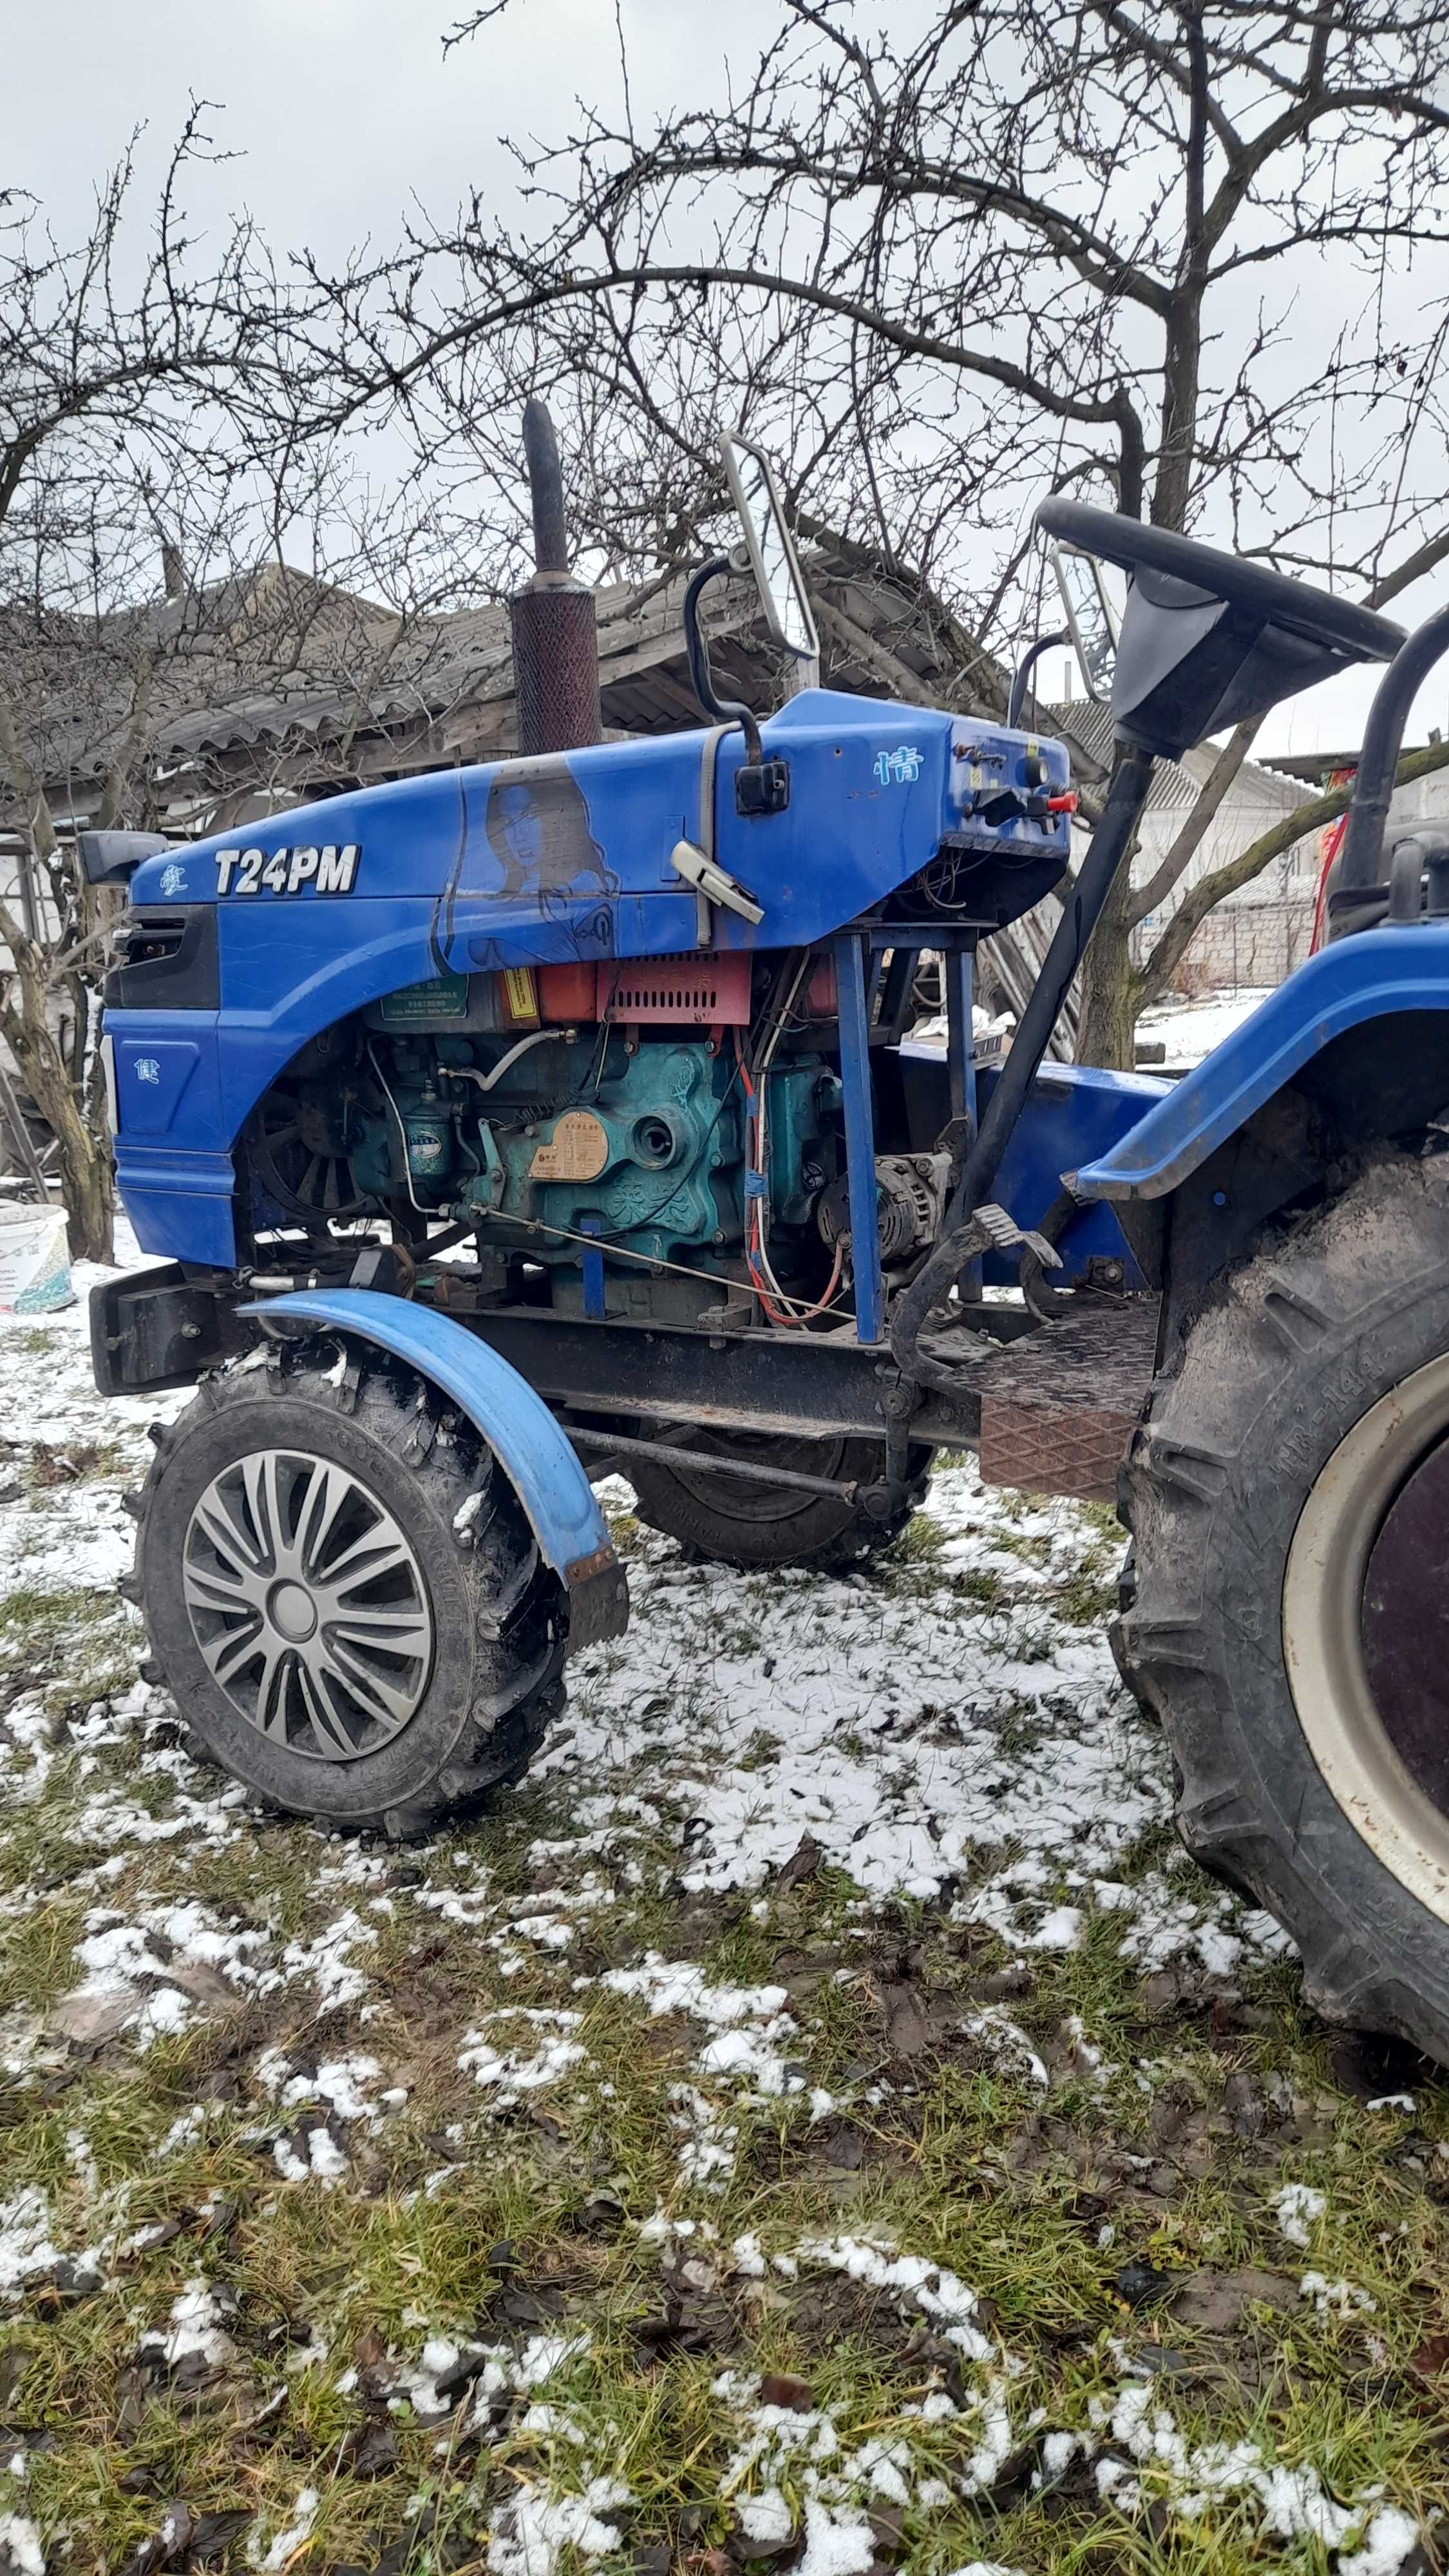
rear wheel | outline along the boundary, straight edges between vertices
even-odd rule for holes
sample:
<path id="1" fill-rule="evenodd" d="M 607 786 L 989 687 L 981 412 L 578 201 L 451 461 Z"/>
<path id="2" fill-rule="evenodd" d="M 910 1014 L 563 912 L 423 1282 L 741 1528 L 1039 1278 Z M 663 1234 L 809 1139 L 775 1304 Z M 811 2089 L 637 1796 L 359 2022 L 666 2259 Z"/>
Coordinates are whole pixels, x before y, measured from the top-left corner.
<path id="1" fill-rule="evenodd" d="M 1301 1946 L 1308 1997 L 1331 2020 L 1397 2032 L 1449 2062 L 1449 1163 L 1388 1154 L 1339 1200 L 1264 1248 L 1234 1275 L 1190 1330 L 1135 1439 L 1124 1477 L 1124 1510 L 1134 1537 L 1135 1593 L 1120 1622 L 1120 1650 L 1129 1681 L 1161 1717 L 1181 1774 L 1179 1825 L 1190 1850 L 1274 1911 Z"/>
<path id="2" fill-rule="evenodd" d="M 652 1460 L 629 1469 L 642 1521 L 708 1557 L 749 1570 L 792 1566 L 830 1568 L 860 1563 L 898 1538 L 924 1495 L 930 1452 L 918 1445 L 909 1452 L 907 1493 L 880 1518 L 872 1516 L 857 1499 L 815 1493 L 767 1480 L 666 1462 L 667 1446 Z M 877 1484 L 884 1474 L 884 1448 L 861 1438 L 786 1439 L 774 1434 L 689 1432 L 690 1450 L 863 1487 Z"/>
<path id="3" fill-rule="evenodd" d="M 540 1558 L 516 1493 L 484 1444 L 415 1378 L 387 1361 L 323 1368 L 315 1352 L 268 1371 L 240 1368 L 210 1381 L 161 1442 L 140 1503 L 136 1582 L 159 1668 L 205 1753 L 277 1806 L 328 1823 L 414 1834 L 521 1774 L 563 1696 L 558 1679 L 564 1648 L 559 1586 Z"/>

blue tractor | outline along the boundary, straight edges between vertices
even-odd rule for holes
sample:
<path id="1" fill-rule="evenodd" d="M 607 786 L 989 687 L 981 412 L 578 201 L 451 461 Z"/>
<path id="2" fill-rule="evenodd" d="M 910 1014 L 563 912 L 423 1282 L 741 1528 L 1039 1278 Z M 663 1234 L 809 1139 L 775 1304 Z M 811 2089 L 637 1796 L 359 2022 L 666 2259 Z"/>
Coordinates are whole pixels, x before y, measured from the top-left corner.
<path id="1" fill-rule="evenodd" d="M 766 723 L 716 694 L 698 620 L 705 565 L 684 604 L 690 667 L 708 726 L 665 737 L 591 743 L 545 449 L 536 443 L 545 567 L 515 634 L 525 755 L 348 793 L 197 844 L 87 835 L 88 872 L 129 888 L 105 1013 L 119 1183 L 137 1238 L 160 1264 L 95 1292 L 92 1345 L 103 1393 L 197 1385 L 138 1496 L 137 1586 L 156 1662 L 202 1749 L 278 1807 L 340 1826 L 416 1834 L 521 1775 L 559 1703 L 566 1656 L 623 1629 L 628 1597 L 590 1481 L 622 1469 L 646 1523 L 734 1566 L 842 1566 L 887 1545 L 911 1514 L 934 1448 L 976 1444 L 987 1476 L 1045 1491 L 1116 1494 L 1132 1540 L 1116 1642 L 1123 1674 L 1167 1730 L 1187 1846 L 1289 1926 L 1326 2015 L 1402 2033 L 1449 2060 L 1449 844 L 1420 837 L 1383 850 L 1388 798 L 1410 701 L 1449 636 L 1449 612 L 1414 634 L 1253 564 L 1058 498 L 1038 518 L 1057 545 L 1122 568 L 1128 585 L 1111 689 L 1118 753 L 1089 849 L 1068 886 L 1070 771 L 1064 747 L 1006 723 L 803 687 Z M 1360 659 L 1384 662 L 1332 901 L 1332 939 L 1214 1055 L 1177 1085 L 1048 1061 L 1050 1035 L 1147 796 L 1154 763 Z M 971 1026 L 976 946 L 1061 888 L 1050 951 L 1003 1063 L 977 1064 Z M 814 646 L 807 599 L 765 459 L 740 441 L 728 456 L 770 632 L 802 657 Z M 921 956 L 942 961 L 947 1045 L 911 1038 Z"/>

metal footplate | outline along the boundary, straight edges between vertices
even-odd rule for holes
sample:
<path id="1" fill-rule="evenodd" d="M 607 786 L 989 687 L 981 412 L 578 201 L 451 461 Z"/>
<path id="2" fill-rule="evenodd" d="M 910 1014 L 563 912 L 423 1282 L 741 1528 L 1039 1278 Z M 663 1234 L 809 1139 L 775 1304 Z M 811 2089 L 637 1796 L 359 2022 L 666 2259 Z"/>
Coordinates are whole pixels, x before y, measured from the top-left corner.
<path id="1" fill-rule="evenodd" d="M 979 1458 L 984 1482 L 1038 1493 L 1115 1503 L 1118 1473 L 1152 1379 L 1155 1360 L 1159 1299 L 1141 1296 L 1110 1309 L 1096 1308 L 1046 1325 L 1002 1349 L 973 1374 L 980 1401 Z"/>

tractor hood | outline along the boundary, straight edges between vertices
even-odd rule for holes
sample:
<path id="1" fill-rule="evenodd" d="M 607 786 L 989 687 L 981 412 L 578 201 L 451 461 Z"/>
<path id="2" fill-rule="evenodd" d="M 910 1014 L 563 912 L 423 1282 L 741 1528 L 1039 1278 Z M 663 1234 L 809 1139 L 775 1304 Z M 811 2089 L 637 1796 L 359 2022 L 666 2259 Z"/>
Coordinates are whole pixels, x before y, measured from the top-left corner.
<path id="1" fill-rule="evenodd" d="M 273 955 L 283 906 L 300 951 L 336 949 L 321 920 L 346 914 L 349 951 L 381 929 L 378 906 L 425 907 L 430 964 L 383 970 L 375 991 L 420 972 L 460 971 L 551 959 L 662 954 L 698 947 L 697 902 L 671 858 L 681 840 L 703 846 L 762 912 L 758 923 L 724 907 L 712 915 L 716 949 L 815 943 L 913 877 L 947 841 L 1020 870 L 1035 863 L 1048 885 L 1066 862 L 1068 816 L 1043 809 L 1069 786 L 1065 748 L 958 715 L 817 690 L 800 694 L 762 728 L 767 752 L 789 764 L 789 803 L 782 813 L 739 814 L 734 786 L 745 748 L 737 730 L 656 736 L 408 778 L 313 804 L 142 861 L 130 882 L 133 905 L 218 903 L 225 987 L 231 918 L 262 915 Z"/>

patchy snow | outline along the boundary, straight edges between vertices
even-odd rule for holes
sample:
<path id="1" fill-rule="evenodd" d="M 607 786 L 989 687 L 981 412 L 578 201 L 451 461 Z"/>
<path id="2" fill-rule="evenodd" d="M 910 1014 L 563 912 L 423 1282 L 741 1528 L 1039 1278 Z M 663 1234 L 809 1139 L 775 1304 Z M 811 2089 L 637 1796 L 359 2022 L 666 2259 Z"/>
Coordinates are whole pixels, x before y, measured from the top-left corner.
<path id="1" fill-rule="evenodd" d="M 1419 2525 L 1411 2516 L 1397 2507 L 1385 2506 L 1376 2511 L 1364 2534 L 1362 2547 L 1338 2558 L 1338 2576 L 1394 2576 L 1418 2545 L 1421 2537 Z"/>
<path id="2" fill-rule="evenodd" d="M 796 2026 L 783 2015 L 788 1991 L 780 1986 L 745 1989 L 709 1985 L 703 1969 L 691 1962 L 667 1962 L 651 1951 L 639 1967 L 606 1972 L 601 1983 L 610 1990 L 647 1999 L 652 2017 L 665 2017 L 684 2012 L 717 2028 L 754 2020 L 793 2031 Z"/>
<path id="3" fill-rule="evenodd" d="M 1302 2248 L 1309 2245 L 1312 2228 L 1323 2215 L 1327 2206 L 1325 2194 L 1301 2182 L 1288 2182 L 1275 2196 L 1272 2205 L 1281 2232 L 1287 2241 Z"/>
<path id="4" fill-rule="evenodd" d="M 35 2524 L 26 2516 L 10 2511 L 0 2512 L 0 2564 L 8 2563 L 17 2576 L 46 2576 L 46 2559 Z"/>
<path id="5" fill-rule="evenodd" d="M 1123 2345 L 1116 2379 L 1085 2422 L 1050 2423 L 1024 2392 L 1040 2383 L 1036 2346 L 1016 2350 L 966 2278 L 873 2232 L 820 2234 L 780 2252 L 672 2206 L 719 2207 L 752 2101 L 782 2103 L 801 2129 L 835 2107 L 809 2075 L 806 2012 L 783 1985 L 735 1986 L 659 1953 L 595 1976 L 569 1974 L 598 1915 L 636 1890 L 761 1895 L 807 1834 L 863 1894 L 853 1926 L 868 1939 L 878 1902 L 933 1897 L 1042 1967 L 1105 1935 L 1144 1973 L 1184 1960 L 1221 1982 L 1283 1945 L 1269 1924 L 1170 1855 L 1143 1869 L 1139 1845 L 1171 1812 L 1167 1748 L 1121 1692 L 1103 1635 L 1062 1616 L 1060 1585 L 1113 1572 L 1113 1550 L 1073 1508 L 987 1492 L 969 1465 L 935 1475 L 915 1555 L 867 1574 L 747 1576 L 692 1564 L 649 1535 L 632 1567 L 634 1628 L 573 1666 L 573 1703 L 537 1773 L 549 1830 L 530 1845 L 523 1884 L 446 1835 L 401 1872 L 389 1852 L 317 1839 L 304 1931 L 266 1888 L 243 1916 L 174 1887 L 254 1831 L 240 1790 L 197 1770 L 178 1744 L 170 1701 L 125 1672 L 140 1649 L 138 1624 L 123 1610 L 112 1619 L 121 1678 L 65 1710 L 28 1674 L 0 1729 L 2 1792 L 17 1808 L 42 1796 L 83 1917 L 71 1990 L 45 2024 L 6 2019 L 8 2070 L 29 2081 L 95 2040 L 139 2045 L 195 2021 L 282 1996 L 284 2041 L 253 2058 L 250 2143 L 274 2207 L 278 2181 L 342 2192 L 356 2182 L 351 2132 L 378 2139 L 418 2079 L 385 2045 L 407 2022 L 375 1968 L 403 1922 L 470 1934 L 487 1978 L 456 2056 L 484 2117 L 573 2081 L 588 2067 L 586 2016 L 617 2008 L 694 2025 L 687 2066 L 665 2101 L 675 2186 L 636 2240 L 659 2248 L 672 2285 L 707 2295 L 730 2275 L 764 2308 L 803 2273 L 833 2273 L 872 2286 L 953 2353 L 949 2390 L 928 2369 L 899 2417 L 858 2430 L 843 2408 L 766 2406 L 757 2380 L 726 2372 L 719 2382 L 740 2535 L 767 2550 L 794 2541 L 805 2576 L 853 2576 L 871 2563 L 873 2504 L 925 2513 L 985 2495 L 1024 2442 L 1038 2440 L 1043 2484 L 1083 2458 L 1109 2513 L 1154 2506 L 1183 2530 L 1224 2497 L 1256 2540 L 1337 2553 L 1339 2576 L 1395 2576 L 1419 2532 L 1381 2493 L 1333 2494 L 1312 2461 L 1275 2459 L 1269 2437 L 1212 2445 L 1187 2434 Z M 569 2325 L 480 2351 L 461 2324 L 405 2313 L 422 2350 L 377 2375 L 389 2403 L 488 2444 L 502 2422 L 554 2447 L 494 2508 L 485 2550 L 491 2576 L 531 2576 L 627 2547 L 612 2427 L 567 2393 L 589 2346 Z M 109 1587 L 131 1553 L 116 1491 L 145 1471 L 144 1425 L 187 1397 L 98 1408 L 90 1391 L 81 1312 L 5 1347 L 0 1432 L 66 1455 L 101 1440 L 116 1456 L 0 1505 L 0 1545 L 30 1588 Z M 78 2127 L 53 2198 L 29 2184 L 0 2201 L 0 2297 L 13 2302 L 64 2262 L 72 2281 L 134 2296 L 135 2280 L 105 2270 L 167 2241 L 97 2195 L 90 2146 Z M 226 2290 L 196 2274 L 194 2243 L 148 2311 L 168 2318 L 139 2341 L 152 2366 L 248 2364 Z M 1043 2045 L 999 2003 L 982 2003 L 958 2024 L 1011 2075 L 1034 2085 L 1108 2079 L 1080 2025 Z M 251 2565 L 275 2576 L 313 2536 L 319 2494 L 307 2487 L 251 2539 Z M 1270 2202 L 1285 2240 L 1320 2257 L 1324 2194 L 1293 2182 Z M 1336 2328 L 1372 2314 L 1371 2298 L 1326 2270 L 1304 2270 L 1300 2296 Z M 158 2159 L 228 2136 L 228 2105 L 158 2116 Z M 563 1992 L 572 2008 L 488 2009 L 500 1973 Z M 428 2152 L 455 2155 L 399 2197 L 416 2202 L 476 2155 L 476 2120 Z M 20 2576 L 44 2576 L 35 2528 L 12 2514 L 0 2533 Z M 287 2353 L 288 2373 L 326 2366 L 326 2336 Z M 93 2251 L 63 2254 L 56 2245 L 83 2205 Z M 22 1914 L 48 1893 L 39 1870 L 0 1910 Z M 982 2559 L 956 2576 L 1014 2576 Z"/>
<path id="6" fill-rule="evenodd" d="M 314 1988 L 319 2015 L 340 2010 L 365 1998 L 368 1988 L 368 1972 L 353 1953 L 377 1943 L 376 1927 L 364 1924 L 355 1908 L 348 1908 L 323 1932 L 310 1941 L 294 1940 L 285 1947 L 280 1965 L 287 1979 L 306 1977 Z"/>
<path id="7" fill-rule="evenodd" d="M 616 2479 L 604 2476 L 593 2478 L 582 2494 L 555 2496 L 524 2487 L 500 2509 L 490 2533 L 486 2563 L 491 2576 L 552 2576 L 566 2548 L 586 2559 L 606 2556 L 620 2547 L 620 2530 L 607 2518 L 632 2502 L 631 2491 Z"/>
<path id="8" fill-rule="evenodd" d="M 488 2016 L 484 2026 L 467 2031 L 458 2058 L 459 2067 L 491 2095 L 494 2110 L 512 2106 L 523 2094 L 555 2083 L 586 2056 L 583 2046 L 569 2035 L 578 2028 L 582 2016 L 570 2010 L 530 2010 L 506 2007 Z M 520 2024 L 537 2035 L 532 2051 L 496 2043 L 486 2035 L 489 2026 Z"/>
<path id="9" fill-rule="evenodd" d="M 28 2279 L 51 2272 L 60 2258 L 51 2238 L 49 2204 L 43 2191 L 34 2184 L 24 2186 L 10 2200 L 0 2201 L 0 2300 L 17 2298 Z"/>
<path id="10" fill-rule="evenodd" d="M 536 1775 L 553 1775 L 570 1798 L 576 1833 L 536 1844 L 535 1856 L 624 1859 L 681 1814 L 690 1820 L 680 1876 L 687 1891 L 763 1887 L 807 1834 L 872 1897 L 934 1895 L 953 1882 L 962 1919 L 988 1922 L 1017 1948 L 1075 1946 L 1094 1911 L 1114 1912 L 1122 1946 L 1146 1965 L 1186 1952 L 1218 1975 L 1282 1942 L 1270 1925 L 1193 1874 L 1123 1872 L 1134 1844 L 1172 1811 L 1167 1748 L 1123 1694 L 1102 1629 L 1062 1622 L 1050 1588 L 1081 1573 L 1084 1526 L 1075 1508 L 987 1490 L 969 1461 L 937 1470 L 924 1509 L 938 1545 L 904 1580 L 782 1572 L 762 1578 L 685 1562 L 668 1543 L 648 1536 L 630 1571 L 635 1624 L 621 1645 L 593 1650 L 573 1666 L 571 1707 Z"/>
<path id="11" fill-rule="evenodd" d="M 248 2563 L 263 2576 L 277 2576 L 310 2537 L 320 2508 L 320 2494 L 316 2488 L 305 2486 L 299 2490 L 289 2523 L 264 2544 L 259 2533 L 254 2533 L 248 2552 Z"/>
<path id="12" fill-rule="evenodd" d="M 885 2240 L 842 2236 L 826 2240 L 808 2240 L 798 2249 L 801 2259 L 838 2271 L 878 2289 L 896 2291 L 940 2326 L 944 2335 L 974 2361 L 991 2361 L 996 2348 L 977 2324 L 978 2304 L 976 2294 L 951 2271 L 918 2256 L 902 2256 Z"/>
<path id="13" fill-rule="evenodd" d="M 1041 2409 L 1026 2415 L 1017 2392 L 1035 2368 L 1035 2355 L 1017 2353 L 983 2327 L 978 2296 L 955 2272 L 879 2237 L 841 2235 L 801 2242 L 793 2258 L 775 2258 L 779 2270 L 823 2266 L 896 2296 L 904 2316 L 916 2312 L 961 2353 L 966 2373 L 960 2407 L 940 2388 L 905 2414 L 896 2428 L 850 2448 L 831 2408 L 791 2408 L 762 2402 L 760 2382 L 731 2368 L 717 2376 L 713 2391 L 735 2420 L 735 2446 L 723 2485 L 752 2490 L 738 2510 L 747 2536 L 784 2540 L 785 2487 L 803 2496 L 822 2548 L 849 2548 L 871 2498 L 919 2508 L 986 2493 L 1032 2431 L 1041 2430 L 1041 2480 L 1052 2484 L 1079 2454 L 1092 2462 L 1099 2496 L 1114 2509 L 1133 2516 L 1150 2501 L 1182 2525 L 1193 2526 L 1213 2501 L 1231 2498 L 1274 2542 L 1308 2541 L 1341 2553 L 1362 2540 L 1362 2550 L 1339 2559 L 1341 2576 L 1392 2576 L 1420 2534 L 1409 2515 L 1383 2504 L 1381 2487 L 1345 2500 L 1331 2493 L 1312 2462 L 1279 2462 L 1259 2441 L 1192 2442 L 1161 2399 L 1161 2382 L 1136 2374 L 1129 2351 L 1114 2344 L 1125 2378 L 1115 2391 L 1089 2397 L 1084 2428 L 1049 2428 Z M 970 2446 L 946 2478 L 926 2445 L 932 2424 L 958 2416 Z M 764 2267 L 756 2239 L 740 2239 L 738 2267 L 748 2278 Z M 661 2217 L 640 2232 L 665 2245 L 684 2231 Z"/>
<path id="14" fill-rule="evenodd" d="M 222 2321 L 227 2309 L 215 2290 L 203 2277 L 192 2278 L 171 2305 L 168 2328 L 149 2332 L 140 2339 L 142 2352 L 153 2351 L 171 2368 L 195 2356 L 216 2367 L 231 2358 L 233 2346 Z"/>
<path id="15" fill-rule="evenodd" d="M 1164 1070 L 1177 1071 L 1189 1069 L 1233 1035 L 1269 996 L 1272 988 L 1235 987 L 1219 990 L 1195 1000 L 1168 1002 L 1142 1013 L 1137 1024 L 1138 1041 L 1163 1042 L 1166 1052 L 1161 1061 Z M 1142 1066 L 1149 1073 L 1156 1070 L 1156 1063 Z"/>
<path id="16" fill-rule="evenodd" d="M 382 2114 L 367 2088 L 376 2084 L 382 2070 L 376 2058 L 363 2054 L 321 2060 L 312 2072 L 297 2070 L 283 2051 L 271 2048 L 257 2058 L 252 2072 L 265 2091 L 285 2108 L 321 2101 L 326 2102 L 340 2121 L 374 2123 Z"/>
<path id="17" fill-rule="evenodd" d="M 283 2180 L 294 2183 L 318 2181 L 324 2189 L 331 2189 L 344 2178 L 348 2170 L 348 2158 L 324 2125 L 319 2125 L 304 2131 L 299 2147 L 286 2138 L 274 2141 L 273 2160 Z"/>
<path id="18" fill-rule="evenodd" d="M 1377 2304 L 1370 2294 L 1344 2280 L 1332 2281 L 1315 2269 L 1303 2274 L 1300 2284 L 1300 2297 L 1311 2299 L 1318 2314 L 1363 2315 L 1375 2313 Z"/>

